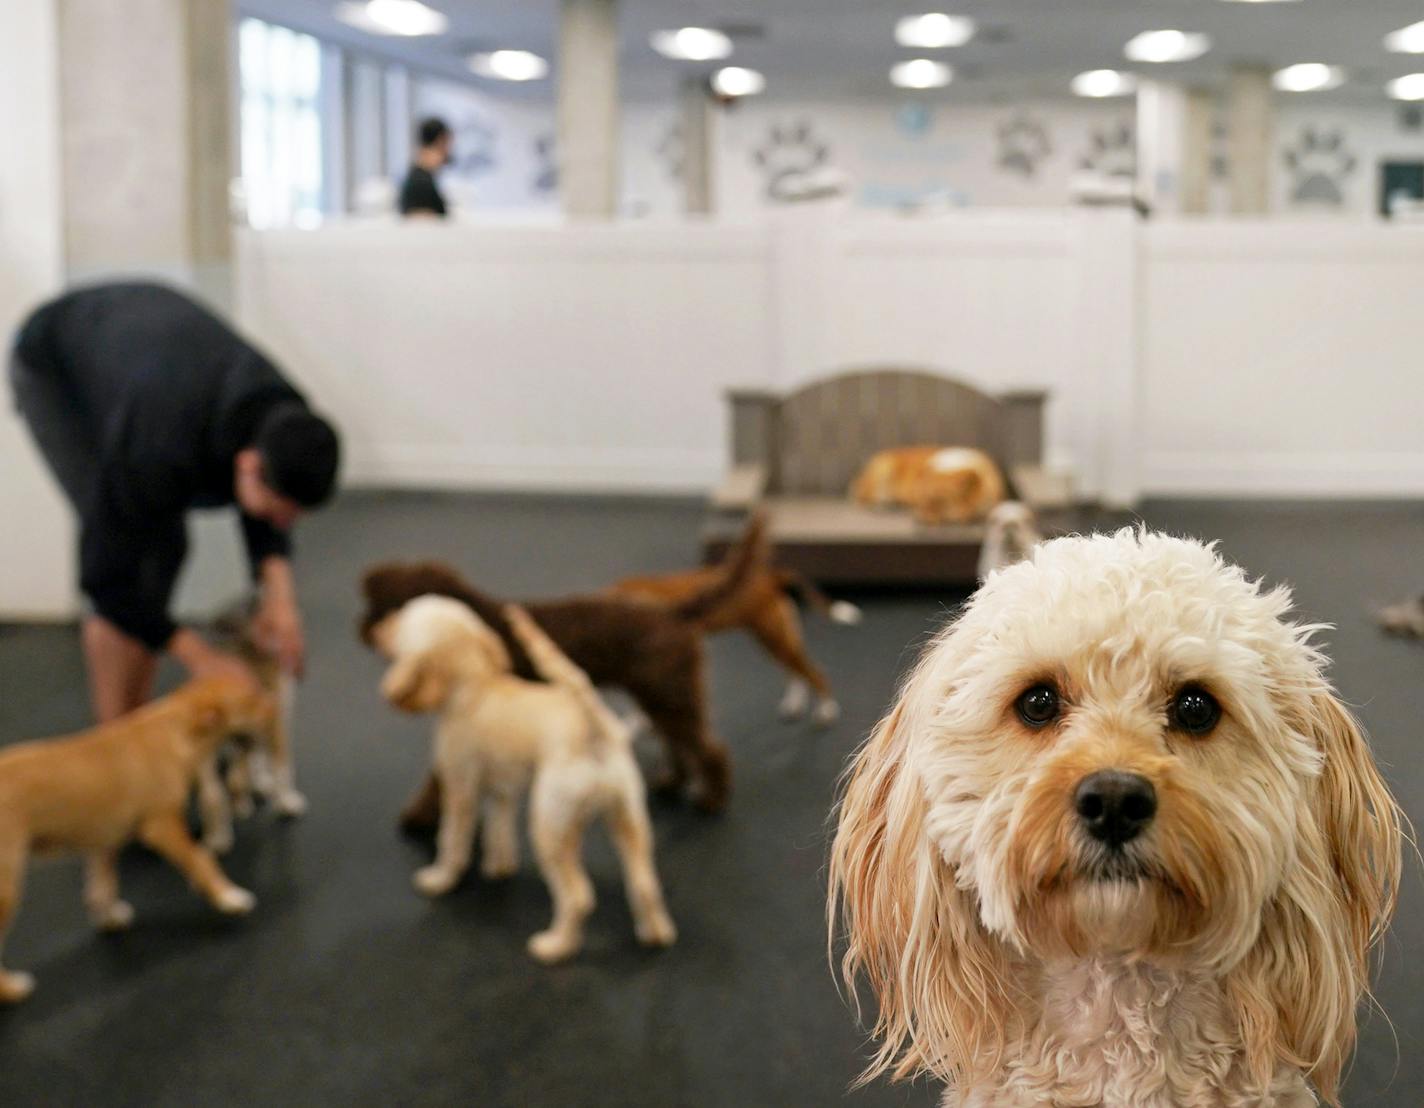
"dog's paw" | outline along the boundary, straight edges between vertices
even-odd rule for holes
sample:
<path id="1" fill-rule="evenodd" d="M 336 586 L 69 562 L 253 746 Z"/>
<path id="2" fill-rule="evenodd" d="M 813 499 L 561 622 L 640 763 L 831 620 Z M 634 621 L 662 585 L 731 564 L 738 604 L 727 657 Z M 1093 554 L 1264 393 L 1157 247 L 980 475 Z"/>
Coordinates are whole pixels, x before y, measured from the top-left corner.
<path id="1" fill-rule="evenodd" d="M 94 913 L 94 924 L 100 930 L 106 932 L 116 932 L 128 929 L 134 921 L 135 913 L 131 904 L 122 900 L 117 900 Z"/>
<path id="2" fill-rule="evenodd" d="M 650 914 L 647 918 L 637 922 L 635 929 L 638 940 L 642 945 L 650 947 L 667 947 L 673 945 L 677 938 L 677 929 L 670 916 L 664 910 Z"/>
<path id="3" fill-rule="evenodd" d="M 220 855 L 228 853 L 234 847 L 234 833 L 232 828 L 228 826 L 213 829 L 205 833 L 202 840 L 203 846 L 213 854 Z"/>
<path id="4" fill-rule="evenodd" d="M 29 973 L 13 971 L 0 971 L 0 1003 L 18 1003 L 28 998 L 35 989 L 35 978 Z"/>
<path id="5" fill-rule="evenodd" d="M 824 728 L 829 727 L 840 719 L 841 710 L 837 701 L 830 698 L 825 698 L 818 703 L 813 714 L 814 723 L 819 727 Z"/>
<path id="6" fill-rule="evenodd" d="M 275 809 L 279 815 L 285 818 L 298 818 L 304 815 L 308 809 L 308 802 L 304 794 L 294 789 L 289 789 L 279 794 L 275 801 Z"/>
<path id="7" fill-rule="evenodd" d="M 227 915 L 237 916 L 246 915 L 253 911 L 257 902 L 255 895 L 249 891 L 240 887 L 233 885 L 220 890 L 213 898 L 213 905 L 219 911 Z"/>
<path id="8" fill-rule="evenodd" d="M 554 964 L 568 959 L 576 953 L 581 945 L 578 936 L 550 929 L 533 934 L 528 941 L 527 948 L 530 955 L 545 965 Z"/>
<path id="9" fill-rule="evenodd" d="M 844 625 L 856 625 L 862 622 L 864 612 L 857 605 L 843 600 L 832 601 L 829 611 L 829 618 L 834 622 Z"/>
<path id="10" fill-rule="evenodd" d="M 509 856 L 499 856 L 491 857 L 487 855 L 481 860 L 481 875 L 485 878 L 491 880 L 500 880 L 510 878 L 516 875 L 519 870 L 519 858 Z"/>
<path id="11" fill-rule="evenodd" d="M 436 864 L 421 868 L 414 874 L 413 883 L 416 890 L 426 896 L 441 896 L 452 890 L 459 881 L 459 874 L 446 867 Z"/>
<path id="12" fill-rule="evenodd" d="M 788 686 L 778 706 L 778 714 L 781 719 L 788 722 L 801 719 L 805 715 L 810 703 L 810 693 L 808 687 L 800 681 L 795 681 Z"/>

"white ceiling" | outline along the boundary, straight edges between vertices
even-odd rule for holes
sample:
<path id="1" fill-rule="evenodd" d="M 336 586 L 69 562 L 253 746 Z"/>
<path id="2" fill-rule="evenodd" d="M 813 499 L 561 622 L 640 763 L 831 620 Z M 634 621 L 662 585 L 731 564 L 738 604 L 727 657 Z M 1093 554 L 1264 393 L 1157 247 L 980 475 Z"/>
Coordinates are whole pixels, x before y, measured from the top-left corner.
<path id="1" fill-rule="evenodd" d="M 666 96 L 681 75 L 709 71 L 713 66 L 671 62 L 656 55 L 647 42 L 652 30 L 691 24 L 747 28 L 748 35 L 735 35 L 734 62 L 764 71 L 770 96 L 831 98 L 886 95 L 892 92 L 885 75 L 892 63 L 914 54 L 895 45 L 891 33 L 896 17 L 925 10 L 944 10 L 977 18 L 981 33 L 966 47 L 932 53 L 956 66 L 957 76 L 951 87 L 927 95 L 947 99 L 1067 95 L 1067 81 L 1079 70 L 1126 66 L 1121 46 L 1139 31 L 1169 27 L 1210 33 L 1216 45 L 1206 57 L 1187 64 L 1138 67 L 1138 71 L 1208 85 L 1220 82 L 1230 62 L 1249 61 L 1279 66 L 1308 60 L 1345 65 L 1352 78 L 1341 91 L 1306 96 L 1383 99 L 1382 86 L 1389 78 L 1424 69 L 1424 58 L 1389 54 L 1380 43 L 1386 33 L 1424 18 L 1421 0 L 1301 0 L 1291 3 L 1232 3 L 1221 0 L 913 0 L 621 0 L 624 89 L 632 97 Z M 480 49 L 516 46 L 554 59 L 559 0 L 426 0 L 450 17 L 450 32 L 431 39 L 399 40 L 355 32 L 332 17 L 334 0 L 236 0 L 239 10 L 434 71 L 475 80 L 463 67 L 463 56 Z M 552 80 L 517 92 L 526 96 L 549 96 Z M 497 82 L 482 82 L 497 92 L 511 91 Z"/>

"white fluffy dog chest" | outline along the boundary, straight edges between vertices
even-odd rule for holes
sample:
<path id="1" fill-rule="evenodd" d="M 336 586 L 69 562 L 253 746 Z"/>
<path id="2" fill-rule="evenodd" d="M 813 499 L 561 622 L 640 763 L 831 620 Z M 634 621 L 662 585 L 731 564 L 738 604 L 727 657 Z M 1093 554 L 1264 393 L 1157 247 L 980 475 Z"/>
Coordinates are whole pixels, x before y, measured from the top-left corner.
<path id="1" fill-rule="evenodd" d="M 1272 1108 L 1310 1108 L 1317 1103 L 1298 1071 L 1282 1067 L 1266 1090 L 1255 1086 L 1247 1075 L 1218 981 L 1160 970 L 1148 965 L 1089 961 L 1043 970 L 1034 1019 L 1018 1043 L 1007 1046 L 1005 1064 L 995 1082 L 945 1096 L 945 1108 Z"/>

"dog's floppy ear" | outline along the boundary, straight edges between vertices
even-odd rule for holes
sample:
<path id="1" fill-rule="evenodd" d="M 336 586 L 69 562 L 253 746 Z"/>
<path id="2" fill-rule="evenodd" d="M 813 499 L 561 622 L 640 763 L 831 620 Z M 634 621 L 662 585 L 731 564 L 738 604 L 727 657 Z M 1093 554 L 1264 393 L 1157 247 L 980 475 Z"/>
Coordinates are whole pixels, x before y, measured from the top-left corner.
<path id="1" fill-rule="evenodd" d="M 972 895 L 957 886 L 954 873 L 927 832 L 928 802 L 912 754 L 923 677 L 917 677 L 854 757 L 838 812 L 838 825 L 831 853 L 828 919 L 832 946 L 839 921 L 845 931 L 841 973 L 853 996 L 862 976 L 876 995 L 878 1013 L 873 1032 L 881 1047 L 860 1082 L 888 1071 L 897 1079 L 927 1072 L 949 1082 L 963 1082 L 994 1068 L 1000 1060 L 1012 1002 L 1005 991 L 1013 977 L 1002 947 L 983 928 Z"/>
<path id="2" fill-rule="evenodd" d="M 431 651 L 398 659 L 388 670 L 381 682 L 381 692 L 385 699 L 394 706 L 404 711 L 417 714 L 433 711 L 444 703 L 450 692 L 449 676 L 433 657 Z"/>
<path id="3" fill-rule="evenodd" d="M 1393 912 L 1402 866 L 1402 815 L 1378 771 L 1361 728 L 1349 712 L 1327 688 L 1310 695 L 1302 724 L 1317 744 L 1323 760 L 1300 825 L 1301 841 L 1299 863 L 1264 914 L 1257 943 L 1228 981 L 1254 1070 L 1264 1079 L 1280 1059 L 1305 1069 L 1326 1104 L 1338 1105 L 1339 1082 L 1356 1040 L 1356 1006 L 1369 987 L 1369 950 L 1384 931 Z"/>

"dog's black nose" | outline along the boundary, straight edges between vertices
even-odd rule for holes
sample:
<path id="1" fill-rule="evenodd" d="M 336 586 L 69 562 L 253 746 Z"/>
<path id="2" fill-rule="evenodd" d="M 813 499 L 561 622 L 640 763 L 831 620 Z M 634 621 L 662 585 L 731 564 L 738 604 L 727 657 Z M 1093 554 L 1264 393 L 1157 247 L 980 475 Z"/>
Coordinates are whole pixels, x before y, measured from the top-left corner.
<path id="1" fill-rule="evenodd" d="M 1092 837 L 1111 846 L 1120 846 L 1137 837 L 1154 818 L 1157 808 L 1155 789 L 1149 780 L 1139 775 L 1115 770 L 1103 770 L 1091 774 L 1079 783 L 1074 796 L 1075 809 L 1085 828 Z"/>

